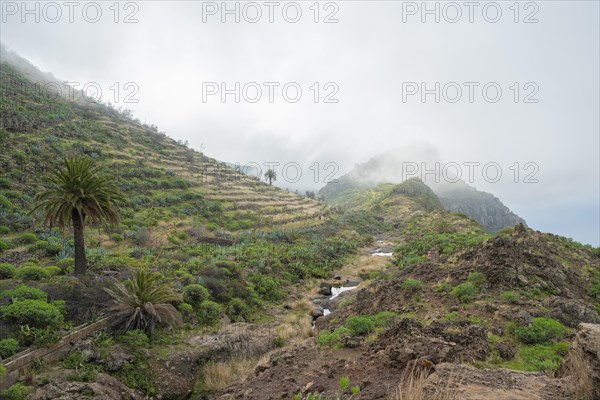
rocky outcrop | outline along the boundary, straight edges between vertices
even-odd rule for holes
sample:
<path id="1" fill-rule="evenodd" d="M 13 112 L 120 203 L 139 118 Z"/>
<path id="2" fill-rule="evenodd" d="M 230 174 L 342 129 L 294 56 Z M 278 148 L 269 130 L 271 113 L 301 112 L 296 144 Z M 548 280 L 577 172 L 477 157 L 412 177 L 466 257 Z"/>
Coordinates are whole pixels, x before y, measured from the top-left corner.
<path id="1" fill-rule="evenodd" d="M 552 310 L 550 316 L 571 327 L 576 327 L 581 323 L 600 324 L 600 317 L 596 311 L 591 307 L 580 301 L 573 299 L 568 299 L 561 297 L 550 297 L 544 300 L 543 305 Z"/>
<path id="2" fill-rule="evenodd" d="M 568 355 L 557 373 L 558 376 L 568 376 L 574 379 L 576 383 L 576 388 L 577 398 L 589 400 L 596 399 L 600 399 L 600 325 L 596 324 L 587 324 L 583 323 L 578 327 L 580 328 L 573 343 L 572 344 Z"/>
<path id="3" fill-rule="evenodd" d="M 84 398 L 92 398 L 96 400 L 143 400 L 144 396 L 134 390 L 130 389 L 114 378 L 104 373 L 100 373 L 93 382 L 76 382 L 64 380 L 59 380 L 53 381 L 36 390 L 33 394 L 28 397 L 28 400 L 80 400 Z"/>

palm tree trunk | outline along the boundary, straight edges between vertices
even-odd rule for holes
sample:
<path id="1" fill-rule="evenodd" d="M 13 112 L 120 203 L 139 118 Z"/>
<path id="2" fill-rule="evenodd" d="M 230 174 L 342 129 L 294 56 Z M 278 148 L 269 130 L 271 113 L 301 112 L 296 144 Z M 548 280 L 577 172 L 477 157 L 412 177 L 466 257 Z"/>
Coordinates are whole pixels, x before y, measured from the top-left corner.
<path id="1" fill-rule="evenodd" d="M 74 269 L 75 275 L 81 275 L 85 274 L 86 270 L 87 263 L 85 250 L 84 237 L 84 229 L 83 218 L 76 209 L 73 209 L 72 216 L 74 231 L 75 260 L 75 267 Z"/>

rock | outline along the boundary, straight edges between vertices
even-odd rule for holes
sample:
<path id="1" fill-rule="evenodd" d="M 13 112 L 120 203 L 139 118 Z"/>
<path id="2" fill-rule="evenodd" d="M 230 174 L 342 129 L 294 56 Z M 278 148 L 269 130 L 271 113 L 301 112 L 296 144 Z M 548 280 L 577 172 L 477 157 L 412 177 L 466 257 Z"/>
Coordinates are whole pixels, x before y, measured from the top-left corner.
<path id="1" fill-rule="evenodd" d="M 522 326 L 529 326 L 533 321 L 533 317 L 527 311 L 523 310 L 521 310 L 514 315 L 513 320 Z"/>
<path id="2" fill-rule="evenodd" d="M 111 347 L 108 351 L 108 353 L 104 361 L 106 365 L 108 370 L 112 372 L 120 370 L 126 363 L 132 363 L 134 360 L 134 356 L 125 350 L 122 346 L 117 344 Z"/>
<path id="3" fill-rule="evenodd" d="M 319 290 L 319 294 L 326 296 L 330 296 L 332 295 L 332 291 L 331 290 L 332 286 L 331 285 L 327 283 L 322 283 Z"/>
<path id="4" fill-rule="evenodd" d="M 90 337 L 79 341 L 72 346 L 70 353 L 79 352 L 82 354 L 82 361 L 86 361 L 85 362 L 97 360 L 99 357 L 94 341 Z"/>
<path id="5" fill-rule="evenodd" d="M 33 394 L 28 397 L 28 400 L 80 400 L 86 398 L 92 398 L 96 400 L 143 400 L 144 396 L 134 390 L 129 388 L 111 376 L 103 373 L 99 373 L 93 382 L 78 382 L 62 380 L 52 381 L 42 387 L 37 389 Z"/>
<path id="6" fill-rule="evenodd" d="M 342 279 L 341 275 L 335 275 L 334 278 L 334 280 L 340 280 Z"/>
<path id="7" fill-rule="evenodd" d="M 496 351 L 497 349 L 499 355 L 505 360 L 509 360 L 513 359 L 516 353 L 516 349 L 515 346 L 509 343 L 505 342 L 501 342 L 496 345 Z"/>
<path id="8" fill-rule="evenodd" d="M 572 377 L 577 383 L 577 391 L 579 398 L 586 399 L 600 399 L 600 325 L 596 324 L 591 324 L 583 323 L 579 325 L 579 330 L 567 356 L 565 360 L 557 372 L 557 376 L 561 377 L 568 376 Z"/>
<path id="9" fill-rule="evenodd" d="M 580 323 L 600 324 L 600 317 L 596 311 L 582 302 L 577 300 L 554 296 L 544 300 L 543 305 L 548 308 L 552 309 L 550 315 L 551 317 L 560 321 L 566 325 L 573 328 L 577 327 Z"/>
<path id="10" fill-rule="evenodd" d="M 324 315 L 324 309 L 321 307 L 316 307 L 318 308 L 314 308 L 311 313 L 312 318 L 314 318 L 315 319 Z"/>

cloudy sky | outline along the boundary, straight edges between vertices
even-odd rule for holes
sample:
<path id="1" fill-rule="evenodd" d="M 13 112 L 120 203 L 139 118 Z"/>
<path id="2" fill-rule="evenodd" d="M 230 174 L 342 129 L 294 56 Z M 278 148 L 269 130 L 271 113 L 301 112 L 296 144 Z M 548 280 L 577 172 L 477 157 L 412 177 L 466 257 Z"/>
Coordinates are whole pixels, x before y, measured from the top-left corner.
<path id="1" fill-rule="evenodd" d="M 491 2 L 480 2 L 471 7 L 463 2 L 428 2 L 425 10 L 421 2 L 381 1 L 289 2 L 210 2 L 190 1 L 80 2 L 70 8 L 64 3 L 2 1 L 1 40 L 10 48 L 61 79 L 82 84 L 96 81 L 105 99 L 133 111 L 134 115 L 213 157 L 232 162 L 259 162 L 298 163 L 304 176 L 294 184 L 295 169 L 289 170 L 290 180 L 279 179 L 281 187 L 318 189 L 329 172 L 339 175 L 380 152 L 415 142 L 435 145 L 445 163 L 496 163 L 503 176 L 496 182 L 476 166 L 474 185 L 493 193 L 534 228 L 557 233 L 598 246 L 600 239 L 599 2 L 587 1 Z M 138 103 L 124 102 L 127 95 Z"/>

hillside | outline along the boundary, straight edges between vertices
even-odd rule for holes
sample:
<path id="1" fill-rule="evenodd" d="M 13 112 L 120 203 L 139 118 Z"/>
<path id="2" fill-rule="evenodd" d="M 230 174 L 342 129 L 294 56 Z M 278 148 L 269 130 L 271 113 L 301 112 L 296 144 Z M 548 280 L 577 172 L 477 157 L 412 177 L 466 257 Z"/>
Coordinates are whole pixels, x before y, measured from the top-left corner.
<path id="1" fill-rule="evenodd" d="M 0 147 L 0 303 L 0 396 L 9 400 L 115 400 L 294 399 L 479 400 L 484 399 L 593 400 L 600 397 L 600 250 L 556 235 L 534 231 L 521 224 L 496 231 L 511 213 L 496 199 L 467 186 L 459 192 L 455 205 L 417 178 L 391 183 L 388 176 L 355 181 L 349 176 L 324 189 L 329 205 L 273 187 L 173 140 L 153 126 L 141 124 L 124 111 L 85 99 L 74 100 L 38 91 L 34 83 L 53 79 L 13 53 L 0 64 Z M 88 268 L 86 274 L 74 275 L 74 231 L 46 228 L 42 211 L 32 213 L 35 195 L 51 186 L 46 174 L 63 167 L 63 158 L 75 155 L 92 158 L 125 196 L 116 226 L 88 225 L 84 232 Z"/>
<path id="2" fill-rule="evenodd" d="M 319 194 L 331 205 L 348 206 L 347 199 L 353 197 L 358 193 L 374 187 L 379 184 L 398 184 L 405 180 L 404 171 L 406 167 L 405 163 L 410 163 L 418 169 L 425 163 L 430 171 L 434 165 L 444 165 L 435 148 L 427 147 L 419 147 L 393 150 L 373 157 L 363 164 L 355 166 L 350 172 L 320 189 Z M 447 210 L 465 214 L 481 224 L 488 233 L 495 233 L 505 227 L 514 226 L 525 221 L 507 208 L 500 200 L 489 193 L 480 191 L 461 180 L 454 183 L 445 182 L 438 176 L 437 181 L 425 182 L 437 195 L 443 206 Z"/>

